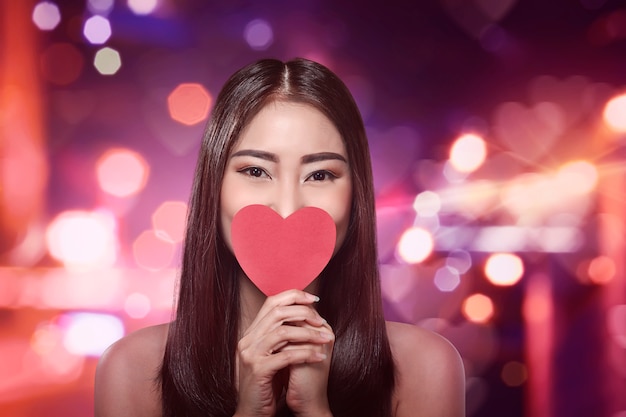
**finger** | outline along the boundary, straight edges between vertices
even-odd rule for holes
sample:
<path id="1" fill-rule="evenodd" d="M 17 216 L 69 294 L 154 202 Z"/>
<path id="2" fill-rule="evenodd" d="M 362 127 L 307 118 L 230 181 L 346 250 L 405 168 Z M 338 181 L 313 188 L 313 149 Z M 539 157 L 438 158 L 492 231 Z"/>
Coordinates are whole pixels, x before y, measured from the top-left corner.
<path id="1" fill-rule="evenodd" d="M 313 349 L 308 347 L 302 347 L 296 348 L 285 349 L 272 355 L 267 358 L 268 365 L 276 369 L 282 369 L 292 365 L 295 365 L 309 363 L 319 363 L 324 361 L 328 358 L 327 354 L 317 349 Z"/>
<path id="2" fill-rule="evenodd" d="M 302 344 L 306 343 L 317 344 L 325 344 L 330 343 L 335 340 L 333 333 L 323 326 L 315 327 L 309 325 L 305 326 L 282 325 L 271 331 L 264 333 L 260 333 L 253 332 L 240 340 L 238 346 L 238 351 L 241 353 L 245 352 L 253 358 L 256 356 L 266 356 L 280 350 L 285 346 L 289 344 Z"/>
<path id="3" fill-rule="evenodd" d="M 328 344 L 334 341 L 334 334 L 323 327 L 282 326 L 266 336 L 263 342 L 265 346 L 265 350 L 271 354 L 279 351 L 285 347 L 290 345 L 297 346 L 307 344 L 312 345 L 321 345 Z"/>
<path id="4" fill-rule="evenodd" d="M 315 326 L 321 326 L 326 322 L 312 306 L 308 305 L 299 305 L 279 305 L 274 307 L 265 313 L 260 311 L 251 325 L 246 331 L 246 334 L 256 333 L 257 338 L 261 335 L 274 330 L 283 324 L 306 323 Z"/>
<path id="5" fill-rule="evenodd" d="M 267 298 L 258 313 L 257 318 L 261 318 L 274 308 L 280 306 L 285 306 L 297 304 L 306 305 L 310 305 L 319 301 L 319 297 L 304 291 L 292 289 L 280 293 Z"/>

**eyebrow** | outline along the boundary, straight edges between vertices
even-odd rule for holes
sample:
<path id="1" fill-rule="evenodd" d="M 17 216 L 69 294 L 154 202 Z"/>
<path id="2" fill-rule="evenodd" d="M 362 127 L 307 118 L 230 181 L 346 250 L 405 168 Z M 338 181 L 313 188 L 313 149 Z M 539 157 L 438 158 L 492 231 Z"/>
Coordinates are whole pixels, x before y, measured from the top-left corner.
<path id="1" fill-rule="evenodd" d="M 320 152 L 317 153 L 305 155 L 301 157 L 301 162 L 305 164 L 328 160 L 338 160 L 347 163 L 347 159 L 343 155 L 332 152 Z M 249 156 L 269 161 L 277 164 L 280 160 L 276 154 L 264 151 L 251 149 L 245 149 L 236 152 L 231 155 L 231 157 Z"/>
<path id="2" fill-rule="evenodd" d="M 277 155 L 269 152 L 258 150 L 249 149 L 245 149 L 236 152 L 231 155 L 231 158 L 242 156 L 250 156 L 272 162 L 277 163 L 279 160 Z"/>

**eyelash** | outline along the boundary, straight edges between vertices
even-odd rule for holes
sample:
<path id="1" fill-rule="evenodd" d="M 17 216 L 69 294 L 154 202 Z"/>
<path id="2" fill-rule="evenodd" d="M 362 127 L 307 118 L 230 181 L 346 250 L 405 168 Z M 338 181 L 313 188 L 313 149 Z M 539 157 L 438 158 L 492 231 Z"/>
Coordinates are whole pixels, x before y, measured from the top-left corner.
<path id="1" fill-rule="evenodd" d="M 319 170 L 310 174 L 306 179 L 307 180 L 311 179 L 315 182 L 319 182 L 323 181 L 328 180 L 332 181 L 338 178 L 335 174 L 327 170 Z M 325 178 L 320 180 L 313 179 L 313 177 L 317 174 L 322 174 L 326 177 Z"/>
<path id="2" fill-rule="evenodd" d="M 269 178 L 271 178 L 267 172 L 263 169 L 257 166 L 250 166 L 237 171 L 248 176 L 256 178 L 260 178 L 264 175 Z M 254 175 L 252 174 L 253 170 L 258 172 L 261 175 Z"/>
<path id="3" fill-rule="evenodd" d="M 305 181 L 310 180 L 317 182 L 321 182 L 327 180 L 333 181 L 339 177 L 331 172 L 327 170 L 317 170 L 312 173 L 306 177 Z M 271 177 L 264 169 L 257 166 L 250 166 L 237 171 L 248 176 L 256 178 L 260 178 L 264 176 L 271 178 Z M 324 175 L 324 179 L 314 179 L 314 175 L 320 174 Z M 253 171 L 259 174 L 254 176 Z"/>

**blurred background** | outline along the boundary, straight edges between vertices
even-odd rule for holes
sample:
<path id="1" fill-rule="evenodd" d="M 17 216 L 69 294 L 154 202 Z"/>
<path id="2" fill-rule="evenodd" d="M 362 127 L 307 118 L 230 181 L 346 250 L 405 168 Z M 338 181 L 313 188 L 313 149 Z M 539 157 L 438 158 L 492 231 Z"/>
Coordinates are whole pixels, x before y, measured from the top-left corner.
<path id="1" fill-rule="evenodd" d="M 386 2 L 334 0 L 249 1 L 245 0 L 0 0 L 0 416 L 92 416 L 94 371 L 99 355 L 111 343 L 134 329 L 170 320 L 188 194 L 202 131 L 219 88 L 233 71 L 258 58 L 303 56 L 323 62 L 343 78 L 355 96 L 367 126 L 375 174 L 383 294 L 387 318 L 427 327 L 449 338 L 462 354 L 467 374 L 467 416 L 483 416 L 626 416 L 625 164 L 626 116 L 626 3 L 608 0 L 391 0 Z"/>

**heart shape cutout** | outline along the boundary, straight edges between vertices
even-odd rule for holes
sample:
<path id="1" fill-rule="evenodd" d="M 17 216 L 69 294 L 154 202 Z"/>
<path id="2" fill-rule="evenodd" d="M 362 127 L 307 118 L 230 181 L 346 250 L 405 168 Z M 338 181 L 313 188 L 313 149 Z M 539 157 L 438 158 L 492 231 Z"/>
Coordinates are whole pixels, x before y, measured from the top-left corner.
<path id="1" fill-rule="evenodd" d="M 250 279 L 265 295 L 270 296 L 289 289 L 303 290 L 318 276 L 328 263 L 332 256 L 336 240 L 336 226 L 329 214 L 323 210 L 315 207 L 303 207 L 284 219 L 272 209 L 263 205 L 249 205 L 239 210 L 232 219 L 231 232 L 233 251 L 242 269 Z"/>
<path id="2" fill-rule="evenodd" d="M 546 102 L 539 103 L 530 108 L 518 102 L 508 102 L 499 105 L 495 113 L 493 131 L 499 139 L 503 143 L 519 157 L 526 162 L 536 162 L 551 150 L 564 130 L 564 118 L 563 111 L 557 104 Z"/>

